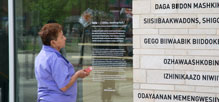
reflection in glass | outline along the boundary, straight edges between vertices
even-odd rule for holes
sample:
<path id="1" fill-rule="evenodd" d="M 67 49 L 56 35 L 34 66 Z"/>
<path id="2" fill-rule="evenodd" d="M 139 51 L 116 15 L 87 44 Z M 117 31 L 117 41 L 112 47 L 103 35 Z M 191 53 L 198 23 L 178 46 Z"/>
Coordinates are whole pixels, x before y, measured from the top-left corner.
<path id="1" fill-rule="evenodd" d="M 37 55 L 41 48 L 42 44 L 38 35 L 37 34 L 42 25 L 51 22 L 57 22 L 63 25 L 63 31 L 67 39 L 66 42 L 66 46 L 61 52 L 74 66 L 76 70 L 86 68 L 89 66 L 93 66 L 93 70 L 88 78 L 78 80 L 78 95 L 77 102 L 132 102 L 132 35 L 132 0 L 60 0 L 15 0 L 15 6 L 16 10 L 15 15 L 16 42 L 17 46 L 16 51 L 17 58 L 16 73 L 17 80 L 16 87 L 16 102 L 27 102 L 36 101 L 37 93 L 37 84 L 34 75 L 33 65 L 35 56 Z"/>

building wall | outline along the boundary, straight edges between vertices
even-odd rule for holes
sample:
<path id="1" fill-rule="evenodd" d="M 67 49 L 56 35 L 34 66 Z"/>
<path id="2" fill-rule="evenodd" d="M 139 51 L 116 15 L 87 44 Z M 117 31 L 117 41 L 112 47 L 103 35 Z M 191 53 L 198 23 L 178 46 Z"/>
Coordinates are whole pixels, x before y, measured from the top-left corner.
<path id="1" fill-rule="evenodd" d="M 218 4 L 218 0 L 133 0 L 133 46 L 134 50 L 133 63 L 133 80 L 134 84 L 133 93 L 134 102 L 182 102 L 194 101 L 201 102 L 201 100 L 205 102 L 218 102 L 219 92 L 219 62 L 219 10 Z M 161 19 L 161 22 L 155 22 L 150 20 L 154 20 Z M 170 19 L 174 19 L 180 21 L 177 23 Z M 175 8 L 177 4 L 179 8 Z"/>

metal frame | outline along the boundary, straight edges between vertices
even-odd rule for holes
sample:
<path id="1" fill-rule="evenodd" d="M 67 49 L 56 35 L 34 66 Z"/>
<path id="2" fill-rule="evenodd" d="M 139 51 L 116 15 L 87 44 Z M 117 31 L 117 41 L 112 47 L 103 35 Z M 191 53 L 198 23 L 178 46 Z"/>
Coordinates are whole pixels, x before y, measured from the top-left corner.
<path id="1" fill-rule="evenodd" d="M 9 24 L 8 22 L 9 26 L 8 24 L 9 28 L 8 26 L 9 30 L 8 28 L 9 32 L 9 38 L 8 36 L 9 40 L 9 102 L 15 102 L 15 72 L 14 65 L 15 67 L 14 58 L 14 46 L 15 48 L 14 43 L 14 0 L 8 0 L 8 18 L 9 18 L 8 20 Z"/>

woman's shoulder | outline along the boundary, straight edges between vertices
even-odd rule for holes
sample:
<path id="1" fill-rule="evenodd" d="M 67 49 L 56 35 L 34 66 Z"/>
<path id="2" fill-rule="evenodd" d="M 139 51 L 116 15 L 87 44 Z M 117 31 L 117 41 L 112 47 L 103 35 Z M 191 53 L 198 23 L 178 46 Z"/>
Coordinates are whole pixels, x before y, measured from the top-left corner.
<path id="1" fill-rule="evenodd" d="M 46 55 L 48 59 L 49 60 L 54 62 L 58 62 L 63 63 L 61 62 L 66 62 L 64 57 L 62 55 L 55 52 L 47 52 Z"/>
<path id="2" fill-rule="evenodd" d="M 47 51 L 41 50 L 39 54 L 37 55 L 36 60 L 56 60 L 58 57 L 58 55 L 54 52 Z"/>

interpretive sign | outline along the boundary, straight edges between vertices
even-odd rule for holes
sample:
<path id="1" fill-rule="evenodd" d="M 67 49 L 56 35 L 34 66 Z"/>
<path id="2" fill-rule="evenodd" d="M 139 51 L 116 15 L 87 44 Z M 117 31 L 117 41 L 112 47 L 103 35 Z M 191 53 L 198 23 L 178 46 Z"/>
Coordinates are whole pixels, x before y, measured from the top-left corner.
<path id="1" fill-rule="evenodd" d="M 125 35 L 126 31 L 124 30 L 126 26 L 124 22 L 111 22 L 104 21 L 100 22 L 92 22 L 92 43 L 101 44 L 103 45 L 95 46 L 94 46 L 92 52 L 93 50 L 92 56 L 94 56 L 94 58 L 92 62 L 92 66 L 96 66 L 96 70 L 94 71 L 94 75 L 93 80 L 98 81 L 104 81 L 109 80 L 107 81 L 113 80 L 113 82 L 116 80 L 126 80 L 126 77 L 124 73 L 127 66 L 127 64 L 126 60 L 121 57 L 124 57 L 126 52 L 125 49 L 127 47 L 121 46 L 123 47 L 119 46 L 118 47 L 119 43 L 124 43 L 125 41 Z M 123 73 L 124 74 L 119 74 L 119 73 Z"/>

